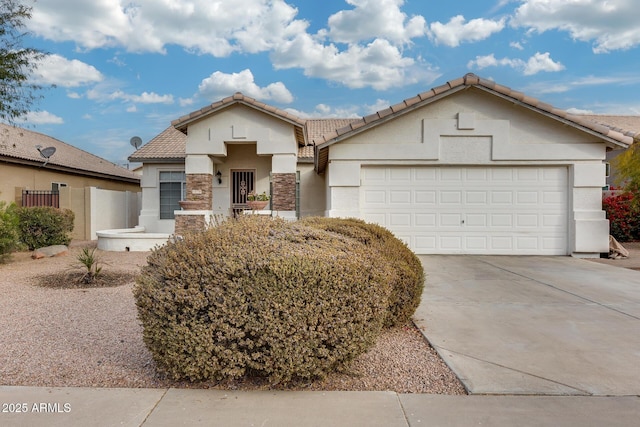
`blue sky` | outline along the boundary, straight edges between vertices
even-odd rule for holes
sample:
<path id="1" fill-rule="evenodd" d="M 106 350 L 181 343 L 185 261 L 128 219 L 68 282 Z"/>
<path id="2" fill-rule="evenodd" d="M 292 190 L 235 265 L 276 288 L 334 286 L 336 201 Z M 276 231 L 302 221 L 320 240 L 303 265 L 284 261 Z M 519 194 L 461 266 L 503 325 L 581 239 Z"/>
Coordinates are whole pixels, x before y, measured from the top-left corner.
<path id="1" fill-rule="evenodd" d="M 128 141 L 138 135 L 145 143 L 170 125 L 171 120 L 237 92 L 305 117 L 360 117 L 472 72 L 569 111 L 596 114 L 640 115 L 640 27 L 637 21 L 637 0 L 477 0 L 471 1 L 385 0 L 39 0 L 33 4 L 33 17 L 27 24 L 32 34 L 26 43 L 49 53 L 32 79 L 40 84 L 56 86 L 41 93 L 45 97 L 21 124 L 122 165 L 133 150 Z"/>

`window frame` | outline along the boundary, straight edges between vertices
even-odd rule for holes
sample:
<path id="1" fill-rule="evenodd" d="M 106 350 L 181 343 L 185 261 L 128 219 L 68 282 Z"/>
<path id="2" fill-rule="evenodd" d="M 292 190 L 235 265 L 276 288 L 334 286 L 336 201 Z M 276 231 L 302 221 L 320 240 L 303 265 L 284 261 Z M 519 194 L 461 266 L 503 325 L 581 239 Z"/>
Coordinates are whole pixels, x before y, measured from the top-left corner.
<path id="1" fill-rule="evenodd" d="M 159 219 L 162 220 L 175 220 L 175 211 L 180 209 L 178 202 L 181 200 L 185 200 L 186 194 L 186 174 L 184 170 L 168 169 L 166 170 L 158 170 L 158 197 Z M 163 191 L 163 184 L 176 184 L 177 182 L 180 186 L 180 194 L 178 199 L 175 198 L 175 188 Z M 167 191 L 174 192 L 172 195 L 163 197 L 163 194 Z M 169 174 L 168 178 L 163 178 L 163 174 Z M 167 210 L 167 206 L 174 208 L 169 211 Z M 167 202 L 167 197 L 170 200 Z"/>

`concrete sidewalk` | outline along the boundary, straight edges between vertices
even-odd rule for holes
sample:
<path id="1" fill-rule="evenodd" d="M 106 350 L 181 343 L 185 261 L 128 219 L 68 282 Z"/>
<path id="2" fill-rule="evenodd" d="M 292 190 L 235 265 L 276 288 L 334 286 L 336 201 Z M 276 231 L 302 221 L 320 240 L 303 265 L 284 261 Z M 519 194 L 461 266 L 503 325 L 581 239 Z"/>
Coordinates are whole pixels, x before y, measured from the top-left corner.
<path id="1" fill-rule="evenodd" d="M 428 274 L 422 302 L 414 316 L 416 323 L 436 350 L 461 380 L 471 394 L 640 396 L 640 272 L 567 257 L 501 256 L 439 256 L 421 256 Z"/>
<path id="2" fill-rule="evenodd" d="M 0 387 L 0 401 L 4 412 L 0 412 L 0 425 L 5 426 L 202 426 L 379 426 L 383 427 L 406 426 L 524 426 L 636 426 L 640 415 L 640 397 L 634 397 L 460 396 L 450 396 L 415 394 L 399 394 L 392 392 L 235 392 L 211 390 L 162 389 L 35 388 L 30 387 Z M 26 411 L 16 413 L 17 405 L 26 405 Z"/>

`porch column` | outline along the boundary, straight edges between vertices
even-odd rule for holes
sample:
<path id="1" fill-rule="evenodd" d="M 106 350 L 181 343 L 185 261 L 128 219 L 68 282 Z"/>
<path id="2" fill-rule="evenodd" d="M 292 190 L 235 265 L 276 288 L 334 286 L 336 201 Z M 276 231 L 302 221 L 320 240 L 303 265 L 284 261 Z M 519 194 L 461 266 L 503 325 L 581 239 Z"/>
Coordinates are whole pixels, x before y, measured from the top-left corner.
<path id="1" fill-rule="evenodd" d="M 294 219 L 296 218 L 296 176 L 297 159 L 296 155 L 282 154 L 274 154 L 272 158 L 272 193 L 271 208 L 274 214 L 283 217 Z"/>
<path id="2" fill-rule="evenodd" d="M 188 232 L 204 230 L 208 224 L 209 220 L 212 215 L 213 197 L 213 164 L 208 155 L 187 155 L 185 162 L 186 182 L 186 191 L 185 200 L 180 203 L 182 210 L 175 212 L 175 234 L 180 235 Z"/>

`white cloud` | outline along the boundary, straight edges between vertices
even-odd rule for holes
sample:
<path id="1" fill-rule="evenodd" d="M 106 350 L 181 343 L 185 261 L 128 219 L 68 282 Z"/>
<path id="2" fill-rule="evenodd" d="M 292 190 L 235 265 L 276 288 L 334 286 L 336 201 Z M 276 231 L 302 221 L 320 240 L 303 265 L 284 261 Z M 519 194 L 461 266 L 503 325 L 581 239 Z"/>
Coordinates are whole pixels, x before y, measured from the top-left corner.
<path id="1" fill-rule="evenodd" d="M 591 75 L 578 78 L 573 78 L 569 81 L 558 81 L 537 83 L 529 85 L 524 91 L 537 94 L 562 93 L 575 89 L 584 90 L 581 88 L 599 86 L 619 86 L 632 85 L 640 83 L 640 76 L 633 73 L 627 75 L 609 76 L 595 76 Z"/>
<path id="2" fill-rule="evenodd" d="M 38 111 L 36 112 L 29 112 L 23 117 L 19 121 L 32 124 L 63 124 L 64 120 L 60 117 L 46 111 Z"/>
<path id="3" fill-rule="evenodd" d="M 276 69 L 295 68 L 301 68 L 306 76 L 328 79 L 339 83 L 351 88 L 371 87 L 377 90 L 384 90 L 394 87 L 417 83 L 432 83 L 440 74 L 428 65 L 403 55 L 399 49 L 386 40 L 379 38 L 364 46 L 354 44 L 349 46 L 346 50 L 340 51 L 334 44 L 324 45 L 307 34 L 303 34 L 290 41 L 281 44 L 271 54 L 272 61 Z"/>
<path id="4" fill-rule="evenodd" d="M 505 20 L 504 18 L 497 21 L 478 18 L 465 23 L 465 18 L 461 15 L 457 15 L 445 24 L 439 22 L 435 22 L 430 25 L 430 36 L 436 44 L 442 44 L 451 47 L 456 47 L 465 42 L 475 42 L 486 39 L 495 33 L 502 31 L 505 26 Z"/>
<path id="5" fill-rule="evenodd" d="M 139 95 L 129 94 L 119 90 L 109 95 L 109 98 L 113 100 L 121 100 L 135 103 L 148 104 L 172 104 L 174 101 L 172 95 L 160 95 L 153 92 L 144 92 Z"/>
<path id="6" fill-rule="evenodd" d="M 245 95 L 263 101 L 274 101 L 280 103 L 291 103 L 294 97 L 282 82 L 271 83 L 265 87 L 260 87 L 255 83 L 253 74 L 248 68 L 240 72 L 228 74 L 217 71 L 212 74 L 201 82 L 198 89 L 198 94 L 213 102 L 220 98 L 228 96 L 236 92 L 241 92 Z"/>
<path id="7" fill-rule="evenodd" d="M 330 16 L 328 20 L 329 30 L 320 31 L 320 35 L 326 35 L 335 42 L 352 43 L 378 38 L 382 38 L 399 45 L 410 43 L 412 38 L 425 36 L 427 31 L 425 18 L 421 16 L 416 16 L 409 18 L 400 9 L 405 2 L 404 0 L 346 0 L 347 3 L 356 7 L 351 10 L 342 10 Z"/>
<path id="8" fill-rule="evenodd" d="M 524 49 L 521 43 L 519 42 L 510 42 L 509 46 L 518 50 L 522 50 Z"/>
<path id="9" fill-rule="evenodd" d="M 325 104 L 317 104 L 312 112 L 296 110 L 291 108 L 285 110 L 302 118 L 359 118 L 371 114 L 389 107 L 389 102 L 382 99 L 377 99 L 375 103 L 371 105 L 352 105 L 332 106 Z"/>
<path id="10" fill-rule="evenodd" d="M 551 30 L 555 30 L 568 32 L 574 40 L 593 42 L 593 52 L 598 53 L 604 53 L 615 50 L 627 49 L 640 45 L 640 27 L 638 23 L 638 5 L 637 0 L 540 0 L 521 0 L 522 4 L 516 11 L 510 23 L 515 27 L 524 27 L 540 33 Z"/>
<path id="11" fill-rule="evenodd" d="M 131 52 L 165 52 L 166 45 L 175 44 L 192 51 L 225 57 L 235 51 L 252 53 L 268 50 L 281 39 L 303 31 L 308 24 L 304 21 L 293 19 L 298 11 L 281 0 L 236 0 L 232 3 L 206 0 L 179 1 L 138 0 L 134 3 L 124 0 L 96 0 L 79 2 L 75 0 L 39 0 L 35 4 L 29 26 L 33 33 L 55 41 L 73 41 L 82 49 L 90 49 L 121 46 Z"/>
<path id="12" fill-rule="evenodd" d="M 173 95 L 161 95 L 154 92 L 142 92 L 140 95 L 127 93 L 117 87 L 121 85 L 117 81 L 109 80 L 101 83 L 88 90 L 85 95 L 87 99 L 102 102 L 117 101 L 115 100 L 139 104 L 173 104 L 174 100 Z"/>
<path id="13" fill-rule="evenodd" d="M 536 54 L 529 59 L 524 69 L 524 75 L 532 75 L 536 74 L 540 72 L 555 72 L 560 71 L 565 69 L 564 65 L 558 62 L 554 62 L 550 57 L 549 51 L 542 54 L 536 51 Z"/>
<path id="14" fill-rule="evenodd" d="M 34 78 L 37 83 L 50 85 L 51 84 L 63 87 L 76 87 L 98 82 L 104 79 L 103 75 L 94 67 L 76 59 L 70 60 L 56 54 L 51 54 L 45 56 L 38 64 L 37 68 L 34 72 Z"/>
<path id="15" fill-rule="evenodd" d="M 496 59 L 494 54 L 483 56 L 476 56 L 476 59 L 468 62 L 467 67 L 470 68 L 484 69 L 484 68 L 496 66 L 506 66 L 514 68 L 524 68 L 525 64 L 522 60 L 518 59 L 510 59 L 508 58 Z"/>
<path id="16" fill-rule="evenodd" d="M 164 53 L 167 45 L 177 45 L 189 52 L 220 57 L 236 53 L 251 53 L 268 52 L 275 69 L 301 68 L 306 76 L 331 80 L 352 88 L 370 87 L 381 90 L 417 83 L 429 84 L 439 77 L 438 71 L 420 60 L 405 55 L 403 50 L 413 37 L 424 37 L 427 24 L 422 16 L 409 17 L 400 10 L 405 0 L 347 0 L 354 8 L 336 13 L 329 18 L 326 28 L 315 34 L 308 33 L 309 22 L 296 18 L 299 11 L 284 0 L 236 0 L 232 3 L 228 1 L 193 0 L 189 1 L 157 0 L 94 0 L 90 2 L 79 2 L 75 0 L 37 0 L 28 28 L 36 35 L 58 42 L 67 41 L 75 42 L 80 50 L 90 50 L 100 48 L 121 47 L 130 52 L 153 52 Z M 284 87 L 272 86 L 269 90 L 272 99 L 288 97 Z M 348 47 L 337 47 L 346 42 Z M 115 56 L 112 61 L 119 62 Z"/>
<path id="17" fill-rule="evenodd" d="M 533 75 L 542 72 L 557 72 L 565 69 L 564 65 L 558 62 L 554 62 L 551 58 L 549 52 L 541 53 L 537 52 L 534 56 L 530 57 L 527 62 L 520 59 L 513 59 L 507 58 L 497 59 L 494 54 L 483 56 L 477 56 L 476 59 L 468 62 L 467 67 L 472 68 L 483 69 L 488 67 L 503 66 L 510 67 L 514 69 L 522 71 L 524 75 Z"/>
<path id="18" fill-rule="evenodd" d="M 595 113 L 591 110 L 588 110 L 576 108 L 570 108 L 566 110 L 566 111 L 571 114 L 581 115 L 592 115 Z"/>

